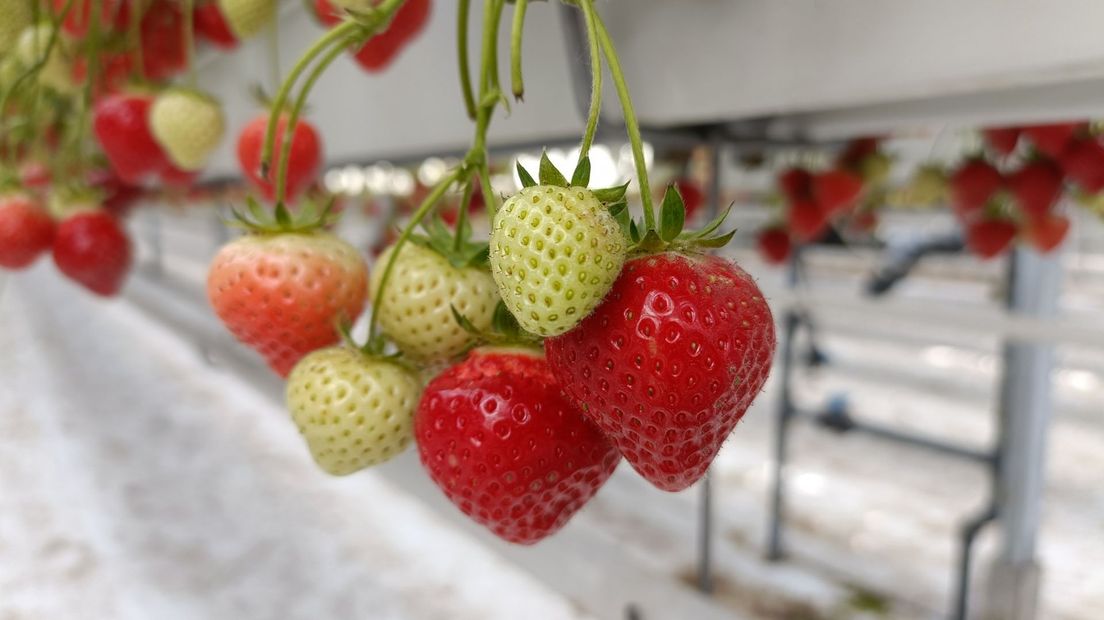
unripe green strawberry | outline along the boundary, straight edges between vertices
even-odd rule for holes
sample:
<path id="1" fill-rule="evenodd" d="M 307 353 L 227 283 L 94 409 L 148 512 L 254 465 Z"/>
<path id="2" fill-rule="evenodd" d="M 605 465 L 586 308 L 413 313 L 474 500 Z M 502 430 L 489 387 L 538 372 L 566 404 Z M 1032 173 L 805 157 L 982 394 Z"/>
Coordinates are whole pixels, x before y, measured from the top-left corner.
<path id="1" fill-rule="evenodd" d="M 276 0 L 218 0 L 218 4 L 228 26 L 238 39 L 245 39 L 253 36 L 259 32 L 274 18 L 276 10 Z"/>
<path id="2" fill-rule="evenodd" d="M 472 341 L 472 335 L 459 325 L 452 313 L 452 306 L 479 330 L 484 331 L 490 329 L 498 297 L 494 282 L 489 272 L 473 267 L 457 268 L 435 251 L 413 243 L 404 245 L 394 265 L 380 306 L 379 323 L 386 333 L 404 353 L 421 361 L 428 362 L 445 360 L 461 354 Z M 394 250 L 392 245 L 381 254 L 371 273 L 369 293 L 376 297 L 386 267 Z"/>
<path id="3" fill-rule="evenodd" d="M 210 155 L 217 147 L 222 139 L 225 129 L 225 122 L 222 108 L 216 100 L 204 94 L 192 90 L 175 89 L 164 92 L 157 97 L 150 110 L 150 128 L 155 138 L 175 166 L 186 171 L 194 171 L 202 169 Z"/>
<path id="4" fill-rule="evenodd" d="M 591 312 L 602 300 L 619 274 L 626 257 L 628 246 L 618 223 L 592 192 L 584 188 L 537 185 L 522 190 L 506 201 L 495 217 L 490 242 L 490 262 L 494 279 L 505 304 L 525 330 L 541 336 L 555 336 L 568 331 Z"/>
<path id="5" fill-rule="evenodd" d="M 37 64 L 46 53 L 53 29 L 49 23 L 44 22 L 23 29 L 14 47 L 13 56 L 24 70 Z M 63 42 L 60 35 L 37 77 L 39 82 L 58 91 L 69 92 L 76 88 L 72 78 L 72 70 L 61 49 Z"/>
<path id="6" fill-rule="evenodd" d="M 32 21 L 32 4 L 25 0 L 0 0 L 0 55 L 5 54 L 15 46 L 22 32 Z"/>
<path id="7" fill-rule="evenodd" d="M 286 390 L 287 406 L 315 461 L 325 471 L 333 475 L 346 475 L 386 461 L 401 453 L 411 441 L 413 433 L 412 417 L 420 395 L 420 385 L 415 373 L 395 363 L 371 357 L 359 351 L 340 346 L 318 350 L 303 358 L 295 367 L 289 377 Z"/>

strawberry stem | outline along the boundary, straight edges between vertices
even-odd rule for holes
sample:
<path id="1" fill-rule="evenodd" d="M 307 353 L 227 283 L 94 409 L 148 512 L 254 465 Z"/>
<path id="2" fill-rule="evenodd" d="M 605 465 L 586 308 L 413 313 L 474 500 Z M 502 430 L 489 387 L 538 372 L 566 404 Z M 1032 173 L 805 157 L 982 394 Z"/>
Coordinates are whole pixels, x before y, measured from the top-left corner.
<path id="1" fill-rule="evenodd" d="M 480 97 L 477 110 L 475 135 L 472 146 L 466 158 L 477 166 L 488 217 L 492 222 L 497 211 L 497 201 L 490 182 L 489 158 L 486 146 L 486 135 L 496 106 L 502 99 L 498 84 L 497 49 L 498 33 L 504 4 L 504 0 L 485 0 L 484 13 L 480 87 Z"/>
<path id="2" fill-rule="evenodd" d="M 600 16 L 593 7 L 593 0 L 580 0 L 585 8 L 584 10 L 589 10 L 594 20 L 599 42 L 620 100 L 626 129 L 631 146 L 638 179 L 639 190 L 644 213 L 645 230 L 655 230 L 656 220 L 643 147 L 643 141 L 626 80 L 615 48 L 609 33 Z"/>
<path id="3" fill-rule="evenodd" d="M 373 308 L 370 319 L 368 339 L 366 346 L 368 353 L 377 354 L 382 353 L 382 348 L 378 334 L 378 317 L 384 302 L 384 293 L 394 267 L 402 248 L 426 215 L 432 211 L 445 193 L 453 184 L 470 171 L 464 166 L 460 166 L 438 183 L 420 205 L 396 241 L 390 254 L 378 287 L 373 296 Z"/>
<path id="4" fill-rule="evenodd" d="M 524 27 L 524 21 L 529 0 L 516 0 L 511 36 L 511 77 L 512 93 L 516 100 L 522 100 L 524 96 L 524 87 L 522 67 L 522 43 Z"/>
<path id="5" fill-rule="evenodd" d="M 186 63 L 188 70 L 188 83 L 191 88 L 195 89 L 198 85 L 198 75 L 195 63 L 195 43 L 194 20 L 194 0 L 183 0 L 182 5 L 184 16 Z"/>
<path id="6" fill-rule="evenodd" d="M 470 72 L 468 53 L 468 39 L 470 4 L 470 0 L 459 0 L 458 5 L 457 34 L 457 54 L 460 80 L 465 108 L 470 119 L 476 120 L 476 109 Z"/>
<path id="7" fill-rule="evenodd" d="M 592 80 L 591 87 L 591 96 L 587 121 L 585 131 L 580 145 L 579 162 L 587 157 L 595 136 L 601 111 L 602 89 L 603 78 L 602 74 L 601 51 L 594 12 L 594 6 L 589 2 L 584 2 L 582 7 L 587 31 L 590 55 L 590 67 Z"/>

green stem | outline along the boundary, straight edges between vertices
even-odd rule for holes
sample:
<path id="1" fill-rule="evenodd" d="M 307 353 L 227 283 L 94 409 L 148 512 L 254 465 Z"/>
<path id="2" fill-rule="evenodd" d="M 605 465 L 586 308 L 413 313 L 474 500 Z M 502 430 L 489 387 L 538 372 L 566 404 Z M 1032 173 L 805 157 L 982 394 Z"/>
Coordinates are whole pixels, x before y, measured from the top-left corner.
<path id="1" fill-rule="evenodd" d="M 188 82 L 190 87 L 194 89 L 198 87 L 198 75 L 195 63 L 195 43 L 194 20 L 194 0 L 183 0 L 182 5 L 182 10 L 184 14 L 184 27 L 186 47 L 186 64 L 188 68 Z"/>
<path id="2" fill-rule="evenodd" d="M 75 144 L 72 150 L 73 155 L 76 159 L 75 163 L 79 164 L 85 161 L 83 154 L 87 142 L 84 137 L 90 128 L 91 113 L 94 97 L 94 92 L 99 76 L 99 70 L 101 34 L 100 30 L 101 22 L 102 0 L 92 0 L 89 4 L 92 16 L 89 21 L 88 40 L 88 52 L 86 56 L 86 82 L 75 134 Z"/>
<path id="3" fill-rule="evenodd" d="M 590 67 L 592 80 L 591 87 L 591 96 L 587 121 L 585 131 L 580 146 L 579 161 L 587 157 L 596 133 L 601 111 L 603 73 L 601 59 L 601 51 L 596 24 L 595 10 L 592 2 L 584 1 L 582 6 L 587 32 L 590 55 Z"/>
<path id="4" fill-rule="evenodd" d="M 528 4 L 528 0 L 516 0 L 511 35 L 511 78 L 512 92 L 515 98 L 520 101 L 524 96 L 524 88 L 522 68 L 522 45 L 524 22 Z"/>
<path id="5" fill-rule="evenodd" d="M 609 33 L 597 12 L 593 10 L 593 0 L 580 0 L 591 7 L 600 44 L 617 91 L 620 100 L 627 132 L 632 149 L 638 180 L 639 190 L 644 213 L 645 230 L 656 230 L 656 220 L 644 154 L 642 137 L 628 88 L 618 56 Z"/>
<path id="6" fill-rule="evenodd" d="M 273 153 L 277 122 L 292 88 L 300 76 L 308 67 L 313 60 L 328 47 L 338 41 L 342 41 L 347 37 L 360 30 L 362 26 L 354 21 L 346 21 L 328 32 L 310 47 L 307 51 L 297 62 L 286 77 L 272 102 L 271 109 L 261 156 L 261 177 L 267 178 Z"/>
<path id="7" fill-rule="evenodd" d="M 459 251 L 463 241 L 462 232 L 467 224 L 469 210 L 474 190 L 474 185 L 469 177 L 465 184 L 464 191 L 460 202 L 456 226 L 456 233 L 453 239 L 453 251 Z"/>
<path id="8" fill-rule="evenodd" d="M 378 317 L 384 304 L 384 293 L 394 267 L 402 248 L 426 215 L 430 213 L 448 189 L 467 172 L 464 166 L 460 166 L 438 183 L 414 213 L 411 220 L 400 235 L 393 246 L 378 287 L 373 296 L 373 307 L 370 319 L 367 346 L 372 353 L 381 353 L 376 349 L 378 340 Z"/>
<path id="9" fill-rule="evenodd" d="M 470 119 L 474 120 L 476 116 L 476 109 L 470 73 L 468 50 L 468 39 L 470 4 L 470 0 L 459 0 L 458 5 L 457 30 L 457 54 L 460 80 L 465 108 Z"/>
<path id="10" fill-rule="evenodd" d="M 332 62 L 344 52 L 348 44 L 344 42 L 332 47 L 326 54 L 314 67 L 300 90 L 288 116 L 284 131 L 282 143 L 280 147 L 280 157 L 278 165 L 275 192 L 277 203 L 283 203 L 286 198 L 286 184 L 295 127 L 311 91 L 314 85 Z"/>
<path id="11" fill-rule="evenodd" d="M 498 83 L 497 46 L 498 34 L 504 4 L 503 0 L 486 0 L 484 7 L 483 40 L 482 47 L 480 89 L 480 97 L 477 110 L 475 136 L 468 157 L 476 165 L 484 195 L 484 199 L 489 219 L 493 222 L 498 206 L 490 181 L 489 157 L 486 146 L 487 133 L 496 106 L 502 98 Z"/>
<path id="12" fill-rule="evenodd" d="M 279 19 L 273 18 L 269 24 L 267 35 L 270 69 L 271 88 L 274 90 L 279 88 L 281 83 L 280 52 L 279 37 Z"/>

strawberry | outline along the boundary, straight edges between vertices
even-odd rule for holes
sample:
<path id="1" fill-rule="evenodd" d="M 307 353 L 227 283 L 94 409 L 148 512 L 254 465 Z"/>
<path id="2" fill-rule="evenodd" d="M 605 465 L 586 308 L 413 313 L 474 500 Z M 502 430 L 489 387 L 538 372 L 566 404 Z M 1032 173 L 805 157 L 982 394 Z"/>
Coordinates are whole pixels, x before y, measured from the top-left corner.
<path id="1" fill-rule="evenodd" d="M 62 93 L 74 92 L 77 86 L 72 78 L 72 69 L 63 39 L 58 38 L 47 57 L 46 53 L 53 29 L 48 21 L 24 28 L 15 44 L 12 55 L 24 69 L 35 66 L 45 58 L 36 78 L 39 83 Z"/>
<path id="2" fill-rule="evenodd" d="M 1085 192 L 1094 194 L 1104 189 L 1104 146 L 1095 138 L 1084 138 L 1074 141 L 1062 156 L 1060 160 L 1061 166 L 1066 175 L 1071 179 Z"/>
<path id="3" fill-rule="evenodd" d="M 276 0 L 217 0 L 217 5 L 231 32 L 239 39 L 243 40 L 251 37 L 258 33 L 274 18 L 276 10 Z"/>
<path id="4" fill-rule="evenodd" d="M 33 18 L 32 3 L 22 0 L 0 0 L 0 56 L 4 55 L 15 46 L 22 32 L 32 24 Z"/>
<path id="5" fill-rule="evenodd" d="M 854 207 L 863 189 L 863 179 L 845 170 L 830 170 L 813 175 L 811 193 L 818 207 L 829 217 L 846 212 Z"/>
<path id="6" fill-rule="evenodd" d="M 810 200 L 798 200 L 789 205 L 787 215 L 789 229 L 798 242 L 809 242 L 817 240 L 827 232 L 829 225 L 827 215 L 817 204 Z"/>
<path id="7" fill-rule="evenodd" d="M 849 169 L 858 169 L 864 160 L 871 156 L 876 154 L 880 143 L 880 139 L 875 137 L 865 137 L 851 140 L 839 154 L 836 159 L 836 162 L 839 167 Z"/>
<path id="8" fill-rule="evenodd" d="M 286 179 L 286 194 L 289 202 L 304 191 L 315 181 L 322 162 L 320 139 L 314 127 L 306 120 L 298 120 L 292 134 Z M 246 125 L 239 136 L 237 147 L 237 153 L 240 165 L 247 178 L 259 189 L 265 198 L 271 200 L 275 199 L 275 182 L 279 157 L 275 157 L 268 179 L 261 177 L 261 154 L 269 118 L 268 114 L 262 114 Z M 275 142 L 277 155 L 282 151 L 288 117 L 282 115 L 277 123 Z"/>
<path id="9" fill-rule="evenodd" d="M 234 50 L 240 42 L 227 22 L 216 1 L 211 0 L 199 4 L 195 7 L 193 15 L 195 32 L 200 37 L 219 48 L 225 50 Z"/>
<path id="10" fill-rule="evenodd" d="M 22 194 L 7 194 L 0 197 L 0 266 L 9 269 L 19 269 L 29 266 L 45 251 L 50 248 L 55 229 L 53 220 L 45 210 L 30 196 Z"/>
<path id="11" fill-rule="evenodd" d="M 153 0 L 143 17 L 140 26 L 140 42 L 144 77 L 153 81 L 163 81 L 187 69 L 187 40 L 184 16 L 173 0 Z"/>
<path id="12" fill-rule="evenodd" d="M 704 192 L 698 184 L 691 179 L 687 178 L 680 178 L 674 184 L 682 198 L 684 202 L 685 214 L 686 221 L 692 221 L 694 216 L 701 208 L 704 205 L 706 196 Z"/>
<path id="13" fill-rule="evenodd" d="M 1029 218 L 1037 218 L 1045 216 L 1061 197 L 1063 177 L 1061 170 L 1049 160 L 1037 160 L 1028 163 L 1006 177 L 1006 184 L 1022 213 Z"/>
<path id="14" fill-rule="evenodd" d="M 443 372 L 428 384 L 415 414 L 414 428 L 420 459 L 431 479 L 460 510 L 504 540 L 520 544 L 533 544 L 559 530 L 602 486 L 615 469 L 620 457 L 608 440 L 565 398 L 546 360 L 538 351 L 487 348 L 474 350 L 465 361 Z"/>
<path id="15" fill-rule="evenodd" d="M 583 187 L 560 187 L 549 183 L 524 188 L 506 201 L 494 218 L 490 241 L 490 266 L 502 300 L 524 329 L 540 336 L 552 336 L 566 332 L 586 316 L 602 299 L 617 277 L 628 252 L 628 246 L 619 225 L 602 202 L 589 190 Z"/>
<path id="16" fill-rule="evenodd" d="M 366 42 L 354 55 L 354 59 L 361 67 L 370 72 L 378 72 L 384 70 L 425 26 L 428 22 L 431 9 L 431 0 L 407 0 L 396 12 L 388 27 Z"/>
<path id="17" fill-rule="evenodd" d="M 287 406 L 314 459 L 321 469 L 332 475 L 346 475 L 386 461 L 401 453 L 412 440 L 412 415 L 418 400 L 420 386 L 417 375 L 394 362 L 374 358 L 352 348 L 337 346 L 314 351 L 299 361 L 289 375 L 286 390 Z"/>
<path id="18" fill-rule="evenodd" d="M 975 158 L 966 162 L 950 175 L 949 182 L 950 197 L 952 205 L 960 216 L 965 217 L 982 208 L 1001 187 L 1003 183 L 1003 179 L 1000 173 L 992 165 L 980 158 Z"/>
<path id="19" fill-rule="evenodd" d="M 57 228 L 53 244 L 53 258 L 60 271 L 71 279 L 96 294 L 107 297 L 114 296 L 122 287 L 131 265 L 132 253 L 130 240 L 115 218 L 104 211 L 92 210 L 80 210 L 64 219 Z"/>
<path id="20" fill-rule="evenodd" d="M 811 198 L 812 186 L 812 176 L 807 170 L 795 167 L 787 169 L 780 174 L 778 178 L 778 183 L 780 191 L 789 202 L 796 202 L 802 200 L 807 200 Z"/>
<path id="21" fill-rule="evenodd" d="M 668 491 L 684 490 L 703 475 L 723 443 L 760 391 L 769 373 L 775 347 L 775 331 L 771 312 L 754 280 L 738 266 L 717 257 L 666 252 L 630 260 L 604 302 L 572 331 L 546 341 L 547 358 L 557 379 L 567 393 L 613 442 L 632 466 L 655 486 Z"/>
<path id="22" fill-rule="evenodd" d="M 122 33 L 126 31 L 130 17 L 130 3 L 126 0 L 97 0 L 100 11 L 99 24 L 101 34 Z M 62 30 L 69 36 L 79 39 L 83 38 L 88 34 L 94 5 L 92 0 L 74 0 L 66 17 L 62 22 Z M 69 0 L 49 0 L 55 15 L 60 15 Z"/>
<path id="23" fill-rule="evenodd" d="M 314 350 L 334 344 L 340 338 L 335 324 L 340 320 L 354 320 L 363 309 L 366 295 L 367 271 L 363 261 L 354 248 L 328 233 L 315 232 L 263 232 L 242 237 L 224 246 L 215 257 L 209 270 L 207 285 L 208 297 L 217 314 L 237 339 L 260 352 L 278 375 L 285 376 L 302 357 Z"/>
<path id="24" fill-rule="evenodd" d="M 1004 252 L 1010 245 L 1016 236 L 1017 228 L 1010 220 L 994 218 L 984 218 L 968 224 L 966 232 L 966 245 L 969 250 L 983 259 L 990 259 Z"/>
<path id="25" fill-rule="evenodd" d="M 32 190 L 42 190 L 48 188 L 52 181 L 52 174 L 49 168 L 40 162 L 32 161 L 19 166 L 19 176 L 21 185 L 26 188 Z"/>
<path id="26" fill-rule="evenodd" d="M 142 188 L 124 182 L 109 169 L 90 172 L 87 179 L 90 187 L 101 193 L 103 197 L 102 206 L 104 210 L 117 218 L 122 219 L 128 214 L 133 205 L 142 195 Z"/>
<path id="27" fill-rule="evenodd" d="M 1052 158 L 1059 158 L 1072 143 L 1077 132 L 1084 128 L 1084 123 L 1067 123 L 1027 126 L 1023 128 L 1023 132 L 1034 145 L 1038 151 Z"/>
<path id="28" fill-rule="evenodd" d="M 315 14 L 319 21 L 325 26 L 329 27 L 339 24 L 343 19 L 343 11 L 328 0 L 314 0 L 314 8 Z"/>
<path id="29" fill-rule="evenodd" d="M 1062 215 L 1049 214 L 1029 220 L 1024 229 L 1024 234 L 1028 242 L 1041 253 L 1048 253 L 1060 246 L 1067 236 L 1070 229 L 1070 220 Z"/>
<path id="30" fill-rule="evenodd" d="M 130 184 L 139 184 L 150 175 L 160 172 L 167 164 L 166 156 L 150 131 L 148 120 L 153 97 L 137 94 L 115 94 L 96 102 L 93 113 L 93 131 L 110 165 L 119 178 Z"/>
<path id="31" fill-rule="evenodd" d="M 782 228 L 777 226 L 764 229 L 756 236 L 756 244 L 760 254 L 768 264 L 781 264 L 787 261 L 792 253 L 792 243 L 789 234 Z"/>
<path id="32" fill-rule="evenodd" d="M 379 311 L 378 321 L 387 334 L 404 353 L 420 361 L 431 362 L 447 360 L 461 354 L 471 344 L 472 336 L 453 318 L 452 307 L 468 320 L 478 331 L 487 331 L 491 326 L 498 298 L 493 278 L 485 270 L 474 267 L 455 268 L 447 259 L 431 249 L 411 243 L 404 245 L 392 269 Z M 370 279 L 370 294 L 378 298 L 383 274 L 394 249 L 392 245 L 383 252 L 372 271 Z"/>
<path id="33" fill-rule="evenodd" d="M 160 171 L 160 177 L 161 182 L 165 187 L 183 189 L 191 187 L 195 182 L 200 174 L 196 171 L 186 171 L 169 164 Z"/>
<path id="34" fill-rule="evenodd" d="M 154 101 L 149 111 L 149 123 L 151 132 L 173 165 L 185 171 L 194 171 L 203 168 L 208 158 L 217 147 L 223 136 L 225 123 L 222 109 L 218 102 L 209 96 L 194 90 L 172 89 L 160 94 Z"/>
<path id="35" fill-rule="evenodd" d="M 999 155 L 1006 156 L 1014 152 L 1018 144 L 1021 133 L 1021 129 L 1018 127 L 1012 126 L 1008 127 L 987 128 L 982 131 L 986 143 L 990 149 Z"/>
<path id="36" fill-rule="evenodd" d="M 97 72 L 97 83 L 93 90 L 93 100 L 98 100 L 102 97 L 114 94 L 122 91 L 130 77 L 133 68 L 131 56 L 126 53 L 104 52 L 99 57 L 99 66 Z M 87 80 L 88 58 L 82 55 L 73 59 L 72 68 L 72 78 L 76 83 L 83 84 Z"/>

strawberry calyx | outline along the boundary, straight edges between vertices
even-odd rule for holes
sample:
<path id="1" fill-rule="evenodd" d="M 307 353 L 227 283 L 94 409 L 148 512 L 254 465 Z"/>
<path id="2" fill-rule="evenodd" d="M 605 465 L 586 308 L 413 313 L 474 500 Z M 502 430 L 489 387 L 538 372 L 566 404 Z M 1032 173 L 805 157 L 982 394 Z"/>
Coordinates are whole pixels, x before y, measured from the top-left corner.
<path id="1" fill-rule="evenodd" d="M 419 373 L 419 368 L 408 360 L 403 357 L 401 352 L 385 353 L 387 341 L 381 337 L 366 341 L 363 345 L 359 344 L 351 333 L 352 325 L 347 317 L 336 321 L 336 327 L 344 347 L 369 359 L 392 364 L 415 374 Z"/>
<path id="2" fill-rule="evenodd" d="M 270 214 L 252 197 L 246 197 L 247 211 L 232 210 L 232 217 L 225 223 L 230 226 L 241 228 L 253 233 L 271 234 L 290 233 L 305 233 L 321 229 L 333 223 L 336 218 L 333 208 L 335 201 L 333 197 L 329 198 L 320 210 L 314 200 L 304 199 L 297 213 L 291 213 L 283 203 L 278 203 Z"/>
<path id="3" fill-rule="evenodd" d="M 476 340 L 464 353 L 488 344 L 497 347 L 517 348 L 529 352 L 541 350 L 542 338 L 523 330 L 516 319 L 503 302 L 499 301 L 495 309 L 490 330 L 480 330 L 465 316 L 458 311 L 455 306 L 449 305 L 455 321 Z"/>
<path id="4" fill-rule="evenodd" d="M 409 240 L 437 253 L 446 259 L 453 267 L 460 268 L 473 267 L 486 269 L 488 267 L 489 245 L 487 241 L 471 241 L 472 229 L 467 218 L 461 218 L 455 232 L 451 232 L 439 211 L 432 218 L 428 218 L 422 222 L 422 227 L 426 234 L 411 234 Z"/>

